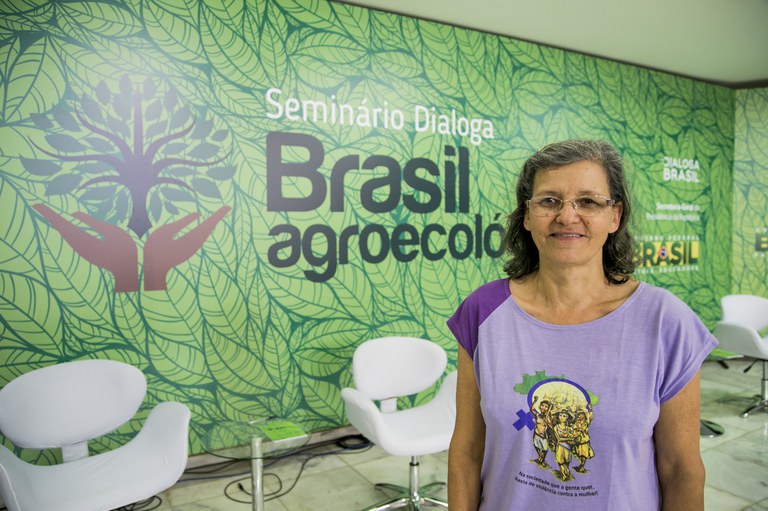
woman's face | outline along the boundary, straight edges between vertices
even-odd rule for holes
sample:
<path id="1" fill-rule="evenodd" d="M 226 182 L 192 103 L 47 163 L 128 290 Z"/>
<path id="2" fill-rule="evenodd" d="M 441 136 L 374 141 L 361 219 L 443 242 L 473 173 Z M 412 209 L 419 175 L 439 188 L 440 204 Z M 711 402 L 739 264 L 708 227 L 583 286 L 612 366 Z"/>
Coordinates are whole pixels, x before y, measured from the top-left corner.
<path id="1" fill-rule="evenodd" d="M 553 216 L 548 217 L 534 216 L 529 208 L 524 217 L 524 226 L 530 233 L 539 252 L 540 268 L 544 269 L 550 266 L 583 266 L 596 265 L 602 270 L 602 248 L 609 234 L 615 232 L 619 227 L 621 216 L 621 204 L 606 208 L 590 216 L 582 216 L 575 210 L 570 202 L 565 202 L 560 212 Z M 586 195 L 598 195 L 610 197 L 610 189 L 606 171 L 600 163 L 584 160 L 553 169 L 540 171 L 534 177 L 532 197 L 547 196 L 567 200 Z"/>

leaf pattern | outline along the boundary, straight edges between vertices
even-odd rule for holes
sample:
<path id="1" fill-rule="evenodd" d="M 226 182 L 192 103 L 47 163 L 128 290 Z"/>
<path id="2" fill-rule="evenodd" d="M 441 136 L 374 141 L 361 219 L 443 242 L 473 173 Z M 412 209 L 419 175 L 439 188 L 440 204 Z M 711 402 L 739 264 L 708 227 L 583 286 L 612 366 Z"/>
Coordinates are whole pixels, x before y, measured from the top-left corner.
<path id="1" fill-rule="evenodd" d="M 242 86 L 260 88 L 268 83 L 267 77 L 256 50 L 247 44 L 244 38 L 235 29 L 216 16 L 215 12 L 203 5 L 200 10 L 202 14 L 199 19 L 202 44 L 211 68 L 227 79 Z"/>
<path id="2" fill-rule="evenodd" d="M 63 67 L 53 53 L 51 42 L 48 37 L 41 37 L 31 44 L 23 46 L 21 38 L 16 38 L 0 47 L 0 58 L 2 62 L 0 69 L 0 97 L 4 98 L 0 112 L 0 118 L 7 123 L 27 118 L 33 114 L 48 111 L 63 98 L 66 86 Z"/>
<path id="3" fill-rule="evenodd" d="M 122 37 L 136 34 L 144 28 L 139 20 L 125 7 L 106 3 L 84 2 L 69 2 L 61 5 L 57 20 L 62 24 L 62 18 L 67 19 L 76 24 L 86 33 L 97 33 L 113 37 Z"/>
<path id="4" fill-rule="evenodd" d="M 360 254 L 360 229 L 375 223 L 388 232 L 407 223 L 421 233 L 426 225 L 452 226 L 500 223 L 515 205 L 513 183 L 526 156 L 546 143 L 569 137 L 602 138 L 613 142 L 624 153 L 634 191 L 638 234 L 649 236 L 695 236 L 701 244 L 697 271 L 640 273 L 640 278 L 668 288 L 688 303 L 710 325 L 719 318 L 718 297 L 730 291 L 766 294 L 766 252 L 755 251 L 755 237 L 768 230 L 764 220 L 768 150 L 768 93 L 763 89 L 737 91 L 534 44 L 326 0 L 247 0 L 239 3 L 202 0 L 105 0 L 62 2 L 39 0 L 0 3 L 0 205 L 0 384 L 34 368 L 66 360 L 97 357 L 124 361 L 142 368 L 149 380 L 148 397 L 137 418 L 96 445 L 96 450 L 116 447 L 137 431 L 153 403 L 176 399 L 192 407 L 191 451 L 201 452 L 200 435 L 215 421 L 276 415 L 293 418 L 312 431 L 346 423 L 339 389 L 351 383 L 349 364 L 354 349 L 367 338 L 391 335 L 422 336 L 444 346 L 454 367 L 457 347 L 444 321 L 480 283 L 502 276 L 503 259 L 472 251 L 465 259 L 427 258 L 419 241 L 404 248 L 414 259 L 365 262 Z M 168 166 L 162 179 L 183 181 L 187 186 L 165 183 L 147 194 L 147 211 L 157 226 L 197 214 L 204 221 L 225 205 L 231 208 L 196 253 L 167 272 L 166 289 L 114 293 L 114 275 L 83 260 L 31 206 L 43 203 L 75 223 L 79 211 L 124 229 L 135 203 L 131 195 L 111 181 L 84 188 L 86 181 L 114 176 L 105 160 L 74 161 L 84 155 L 116 156 L 122 149 L 86 128 L 85 122 L 131 141 L 135 118 L 132 91 L 143 94 L 145 134 L 152 141 L 189 128 L 189 137 L 167 141 L 161 157 L 218 160 L 199 174 L 189 165 Z M 266 134 L 276 131 L 308 133 L 323 144 L 323 159 L 318 171 L 329 184 L 335 162 L 354 155 L 360 164 L 343 175 L 343 211 L 330 211 L 330 194 L 312 211 L 268 211 Z M 401 193 L 425 197 L 401 178 L 409 160 L 424 157 L 438 165 L 438 176 L 419 174 L 441 190 L 441 207 L 429 213 L 410 212 L 400 199 L 393 210 L 370 214 L 360 204 L 363 192 L 384 201 L 386 186 L 370 189 L 370 178 L 384 176 L 382 168 L 363 169 L 365 160 L 372 155 L 388 156 L 399 165 Z M 404 116 L 402 129 L 281 116 L 269 119 L 265 91 L 279 87 L 282 98 L 348 105 L 387 108 Z M 493 136 L 476 145 L 455 132 L 414 131 L 415 105 L 493 122 Z M 270 259 L 274 227 L 290 225 L 302 233 L 311 225 L 324 225 L 338 235 L 308 248 L 295 239 L 296 264 L 276 268 Z M 444 211 L 447 148 L 468 148 L 469 212 Z M 698 184 L 664 181 L 663 157 L 696 159 L 701 165 Z M 703 221 L 684 223 L 646 219 L 660 203 L 695 204 Z M 309 281 L 305 272 L 327 270 L 329 263 L 309 265 L 306 253 L 330 248 L 349 257 L 331 268 L 333 276 L 321 282 Z M 289 193 L 308 194 L 309 183 L 286 178 L 282 184 Z M 280 157 L 306 162 L 306 150 L 285 147 Z M 445 247 L 446 236 L 433 235 L 426 244 L 433 252 Z M 408 406 L 430 399 L 432 388 L 401 404 Z M 338 234 L 350 226 L 359 231 L 342 242 Z M 41 461 L 54 462 L 53 454 L 41 454 Z M 146 240 L 135 238 L 140 254 Z"/>
<path id="5" fill-rule="evenodd" d="M 62 312 L 48 288 L 38 281 L 4 272 L 0 276 L 0 294 L 3 298 L 0 302 L 0 311 L 7 334 L 26 344 L 30 350 L 61 355 L 62 346 L 60 340 L 62 336 L 63 324 Z M 11 302 L 5 297 L 13 297 L 17 299 Z"/>
<path id="6" fill-rule="evenodd" d="M 191 64 L 204 64 L 205 60 L 200 34 L 195 23 L 195 19 L 190 9 L 193 5 L 189 2 L 183 2 L 156 0 L 147 0 L 142 2 L 144 26 L 153 43 L 176 60 Z"/>
<path id="7" fill-rule="evenodd" d="M 768 95 L 768 88 L 749 90 L 740 90 L 735 92 L 735 129 L 733 205 L 733 275 L 732 292 L 768 296 L 768 251 L 765 247 L 768 242 L 768 224 L 765 213 L 768 203 Z"/>
<path id="8" fill-rule="evenodd" d="M 21 195 L 8 181 L 0 180 L 0 202 L 3 206 L 4 214 L 0 215 L 0 271 L 22 275 L 42 281 L 42 272 L 36 254 L 39 249 L 36 242 L 33 219 Z"/>

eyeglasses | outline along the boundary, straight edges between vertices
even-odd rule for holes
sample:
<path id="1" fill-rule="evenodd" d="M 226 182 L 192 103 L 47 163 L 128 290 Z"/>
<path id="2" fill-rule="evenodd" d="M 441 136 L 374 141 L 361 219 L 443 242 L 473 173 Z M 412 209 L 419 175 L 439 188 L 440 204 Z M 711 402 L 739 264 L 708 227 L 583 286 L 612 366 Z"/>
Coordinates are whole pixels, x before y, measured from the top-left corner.
<path id="1" fill-rule="evenodd" d="M 605 196 L 595 194 L 581 196 L 566 200 L 555 197 L 545 196 L 534 197 L 526 201 L 527 206 L 533 215 L 541 217 L 549 217 L 554 216 L 560 213 L 565 203 L 569 202 L 579 216 L 590 216 L 598 214 L 615 204 L 615 200 Z"/>

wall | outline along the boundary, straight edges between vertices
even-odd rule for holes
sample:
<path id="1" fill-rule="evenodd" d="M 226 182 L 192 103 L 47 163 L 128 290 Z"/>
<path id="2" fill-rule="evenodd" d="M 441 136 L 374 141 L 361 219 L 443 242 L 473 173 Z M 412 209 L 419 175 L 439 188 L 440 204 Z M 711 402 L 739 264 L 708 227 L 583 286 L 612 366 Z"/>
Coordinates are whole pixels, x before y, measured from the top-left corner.
<path id="1" fill-rule="evenodd" d="M 463 297 L 482 282 L 502 276 L 498 237 L 504 215 L 514 207 L 512 185 L 525 156 L 548 142 L 570 137 L 605 138 L 625 153 L 637 199 L 636 216 L 644 262 L 638 277 L 673 290 L 711 324 L 718 316 L 717 298 L 730 289 L 731 177 L 733 148 L 734 94 L 729 89 L 505 38 L 336 3 L 265 0 L 226 3 L 133 1 L 4 4 L 0 19 L 3 104 L 0 110 L 0 361 L 0 384 L 34 368 L 68 360 L 97 357 L 126 361 L 143 369 L 150 383 L 145 411 L 161 400 L 180 400 L 192 408 L 191 451 L 200 452 L 199 437 L 214 420 L 287 415 L 314 431 L 346 423 L 338 389 L 350 383 L 349 361 L 354 348 L 366 338 L 396 334 L 427 337 L 447 349 L 455 365 L 455 345 L 444 323 Z M 105 447 L 119 443 L 141 424 L 139 419 L 107 440 Z"/>
<path id="2" fill-rule="evenodd" d="M 733 239 L 733 293 L 753 294 L 768 297 L 768 265 L 765 258 L 768 253 L 768 165 L 768 89 L 736 90 L 735 97 L 735 141 L 733 202 L 734 216 Z"/>

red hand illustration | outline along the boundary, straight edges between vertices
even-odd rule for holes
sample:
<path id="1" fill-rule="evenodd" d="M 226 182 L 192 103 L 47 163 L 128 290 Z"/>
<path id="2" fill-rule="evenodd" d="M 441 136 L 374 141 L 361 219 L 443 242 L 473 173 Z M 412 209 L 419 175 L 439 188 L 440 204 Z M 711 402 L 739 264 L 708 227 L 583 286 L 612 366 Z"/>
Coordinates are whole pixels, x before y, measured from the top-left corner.
<path id="1" fill-rule="evenodd" d="M 66 242 L 81 256 L 89 262 L 112 273 L 115 279 L 115 292 L 129 292 L 138 290 L 138 255 L 136 246 L 130 235 L 115 225 L 109 224 L 96 219 L 87 214 L 80 212 L 72 213 L 73 217 L 81 221 L 100 234 L 101 238 L 93 235 L 68 220 L 45 204 L 37 204 L 32 207 L 49 222 L 61 235 Z"/>
<path id="2" fill-rule="evenodd" d="M 218 210 L 210 217 L 178 238 L 174 238 L 182 229 L 200 217 L 199 213 L 192 213 L 179 220 L 160 227 L 151 232 L 144 247 L 144 291 L 167 289 L 166 277 L 169 270 L 187 260 L 199 250 L 219 221 L 232 209 L 228 206 L 224 206 Z"/>

